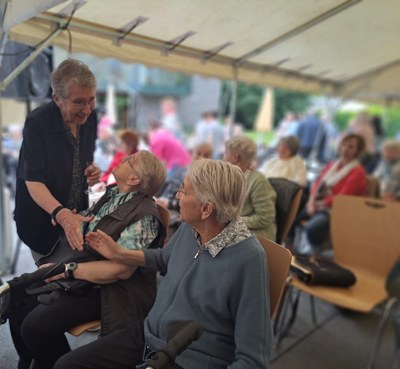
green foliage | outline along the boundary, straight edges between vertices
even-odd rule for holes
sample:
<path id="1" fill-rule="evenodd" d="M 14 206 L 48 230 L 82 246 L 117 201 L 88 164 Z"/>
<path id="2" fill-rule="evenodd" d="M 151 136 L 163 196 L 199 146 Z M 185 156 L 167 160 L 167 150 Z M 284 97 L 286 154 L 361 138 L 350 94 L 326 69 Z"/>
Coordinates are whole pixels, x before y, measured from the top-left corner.
<path id="1" fill-rule="evenodd" d="M 343 131 L 347 129 L 349 124 L 349 123 L 357 113 L 353 111 L 339 111 L 335 113 L 334 118 L 334 123 L 336 127 L 339 131 Z"/>
<path id="2" fill-rule="evenodd" d="M 276 128 L 278 124 L 289 110 L 295 113 L 301 113 L 305 111 L 310 107 L 311 103 L 311 95 L 304 93 L 285 90 L 279 89 L 274 89 L 275 102 L 275 106 L 274 125 Z"/>
<path id="3" fill-rule="evenodd" d="M 275 136 L 275 132 L 272 131 L 268 132 L 259 132 L 255 131 L 251 130 L 253 131 L 245 131 L 244 134 L 249 137 L 253 139 L 256 143 L 262 143 L 267 145 L 271 143 L 274 140 Z"/>
<path id="4" fill-rule="evenodd" d="M 237 89 L 237 96 L 235 118 L 236 121 L 242 123 L 246 129 L 253 129 L 257 115 L 264 93 L 264 88 L 258 85 L 251 85 L 240 82 L 238 82 Z M 311 104 L 310 95 L 302 93 L 278 89 L 274 89 L 274 126 L 276 126 L 283 117 L 287 111 L 292 111 L 298 113 L 302 112 L 308 108 Z M 230 86 L 230 82 L 224 82 L 222 89 L 221 105 L 224 116 L 229 114 Z"/>
<path id="5" fill-rule="evenodd" d="M 396 107 L 392 107 L 386 108 L 382 106 L 371 105 L 366 109 L 371 115 L 375 115 L 380 116 L 382 120 L 384 133 L 385 137 L 394 137 L 400 133 L 400 108 Z"/>
<path id="6" fill-rule="evenodd" d="M 385 137 L 394 137 L 400 133 L 400 109 L 395 107 L 386 108 L 382 106 L 372 105 L 365 108 L 365 112 L 366 111 L 372 116 L 377 116 L 381 117 L 383 126 L 384 134 Z M 341 131 L 347 129 L 350 121 L 354 118 L 357 113 L 352 111 L 339 111 L 335 114 L 334 121 L 337 128 Z"/>

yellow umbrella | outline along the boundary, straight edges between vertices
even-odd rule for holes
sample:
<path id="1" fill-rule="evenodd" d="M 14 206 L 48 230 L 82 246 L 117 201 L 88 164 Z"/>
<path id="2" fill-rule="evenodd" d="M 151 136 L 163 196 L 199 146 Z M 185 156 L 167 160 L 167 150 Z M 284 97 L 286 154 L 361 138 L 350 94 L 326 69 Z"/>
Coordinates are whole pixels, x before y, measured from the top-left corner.
<path id="1" fill-rule="evenodd" d="M 267 87 L 264 92 L 263 100 L 262 101 L 257 115 L 255 128 L 257 132 L 267 132 L 272 130 L 273 124 L 274 103 L 273 100 L 273 88 Z"/>

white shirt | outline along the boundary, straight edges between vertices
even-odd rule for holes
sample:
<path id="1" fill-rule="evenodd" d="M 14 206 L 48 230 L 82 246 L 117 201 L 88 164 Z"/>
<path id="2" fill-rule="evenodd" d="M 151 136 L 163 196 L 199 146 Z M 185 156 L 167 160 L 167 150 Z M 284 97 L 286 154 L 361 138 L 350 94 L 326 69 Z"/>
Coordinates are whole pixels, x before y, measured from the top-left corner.
<path id="1" fill-rule="evenodd" d="M 295 182 L 302 186 L 305 186 L 307 181 L 307 172 L 306 167 L 304 161 L 300 157 L 296 155 L 288 159 L 281 159 L 277 156 L 270 159 L 265 162 L 259 170 L 267 177 L 279 177 L 294 181 Z"/>

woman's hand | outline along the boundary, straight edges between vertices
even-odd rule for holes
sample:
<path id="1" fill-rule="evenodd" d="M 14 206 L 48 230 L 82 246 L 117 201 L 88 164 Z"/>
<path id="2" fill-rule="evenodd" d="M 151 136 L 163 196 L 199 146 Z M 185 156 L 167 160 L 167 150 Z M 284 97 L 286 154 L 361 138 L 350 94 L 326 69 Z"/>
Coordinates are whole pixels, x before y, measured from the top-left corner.
<path id="1" fill-rule="evenodd" d="M 97 232 L 89 232 L 86 236 L 86 240 L 89 245 L 93 249 L 98 252 L 107 259 L 111 260 L 118 261 L 118 253 L 122 250 L 120 246 L 108 235 L 100 230 L 95 231 Z"/>
<path id="2" fill-rule="evenodd" d="M 168 202 L 169 202 L 167 198 L 161 197 L 155 199 L 156 204 L 157 204 L 165 208 L 168 208 Z"/>
<path id="3" fill-rule="evenodd" d="M 310 199 L 307 203 L 306 206 L 307 213 L 311 216 L 315 214 L 317 209 L 316 206 L 316 201 L 314 199 Z"/>
<path id="4" fill-rule="evenodd" d="M 315 205 L 316 211 L 320 211 L 327 210 L 328 208 L 324 200 L 317 200 L 315 203 Z"/>
<path id="5" fill-rule="evenodd" d="M 66 236 L 70 246 L 74 250 L 83 251 L 83 246 L 82 223 L 89 222 L 93 220 L 94 216 L 86 217 L 83 216 L 70 211 L 69 209 L 63 209 L 57 214 L 56 219 L 57 223 L 62 227 Z"/>
<path id="6" fill-rule="evenodd" d="M 85 168 L 84 173 L 84 174 L 87 178 L 87 180 L 88 186 L 92 186 L 99 182 L 100 181 L 101 173 L 102 173 L 99 167 L 96 165 L 92 163 Z"/>

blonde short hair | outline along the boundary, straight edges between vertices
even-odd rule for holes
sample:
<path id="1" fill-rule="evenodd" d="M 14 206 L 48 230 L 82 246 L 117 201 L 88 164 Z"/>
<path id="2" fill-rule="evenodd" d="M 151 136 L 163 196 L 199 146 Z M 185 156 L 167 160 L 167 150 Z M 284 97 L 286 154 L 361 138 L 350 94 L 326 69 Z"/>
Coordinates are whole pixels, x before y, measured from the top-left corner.
<path id="1" fill-rule="evenodd" d="M 152 153 L 150 151 L 142 150 L 137 153 L 137 162 L 136 173 L 140 179 L 140 183 L 138 187 L 138 190 L 151 196 L 155 196 L 161 189 L 165 182 L 166 176 L 166 170 L 164 164 Z"/>
<path id="2" fill-rule="evenodd" d="M 228 150 L 233 154 L 237 154 L 239 157 L 241 162 L 245 164 L 251 164 L 257 152 L 257 146 L 251 138 L 244 136 L 237 136 L 228 140 L 225 145 Z"/>
<path id="3" fill-rule="evenodd" d="M 201 143 L 200 143 L 193 148 L 193 157 L 197 157 L 199 152 L 202 154 L 202 158 L 212 158 L 213 153 L 213 149 L 211 145 L 207 142 L 203 142 Z"/>
<path id="4" fill-rule="evenodd" d="M 245 190 L 245 183 L 244 176 L 240 168 L 227 162 L 221 160 L 199 159 L 191 163 L 188 169 L 187 177 L 191 182 L 197 198 L 200 204 L 211 203 L 214 207 L 216 220 L 223 224 L 239 218 L 243 206 Z"/>
<path id="5" fill-rule="evenodd" d="M 382 150 L 388 149 L 391 150 L 397 150 L 397 152 L 400 156 L 400 141 L 395 139 L 386 139 L 382 144 Z"/>

